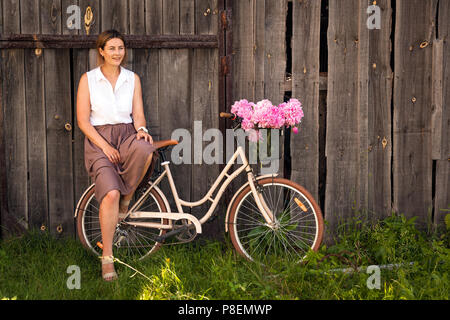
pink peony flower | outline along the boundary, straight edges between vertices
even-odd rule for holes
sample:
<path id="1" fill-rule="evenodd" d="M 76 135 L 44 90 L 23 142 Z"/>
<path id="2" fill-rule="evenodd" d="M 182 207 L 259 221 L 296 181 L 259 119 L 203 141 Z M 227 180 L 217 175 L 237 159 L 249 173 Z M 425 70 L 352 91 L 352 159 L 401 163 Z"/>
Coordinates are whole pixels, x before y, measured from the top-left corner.
<path id="1" fill-rule="evenodd" d="M 244 119 L 250 120 L 252 116 L 253 112 L 253 106 L 254 104 L 249 102 L 245 99 L 239 101 L 238 102 L 237 100 L 231 108 L 231 112 Z"/>
<path id="2" fill-rule="evenodd" d="M 289 102 L 284 104 L 283 107 L 283 111 L 285 119 L 286 119 L 285 124 L 288 126 L 293 126 L 301 122 L 302 117 L 303 118 L 304 114 L 302 109 L 301 104 L 297 99 L 290 99 Z"/>
<path id="3" fill-rule="evenodd" d="M 254 126 L 254 124 L 250 119 L 244 118 L 241 123 L 241 126 L 244 131 L 247 131 L 253 128 Z"/>
<path id="4" fill-rule="evenodd" d="M 241 125 L 242 129 L 248 133 L 249 131 L 249 140 L 255 142 L 260 141 L 262 134 L 255 128 L 270 128 L 279 129 L 283 127 L 292 127 L 293 133 L 298 134 L 298 128 L 294 126 L 299 124 L 304 115 L 301 102 L 293 97 L 288 102 L 284 102 L 276 106 L 272 104 L 272 102 L 267 99 L 261 100 L 255 104 L 245 99 L 235 102 L 231 108 L 231 112 L 242 118 Z"/>
<path id="5" fill-rule="evenodd" d="M 268 126 L 266 127 L 278 129 L 285 125 L 285 119 L 283 111 L 283 109 L 278 106 L 271 106 L 268 111 L 267 116 L 267 118 Z"/>

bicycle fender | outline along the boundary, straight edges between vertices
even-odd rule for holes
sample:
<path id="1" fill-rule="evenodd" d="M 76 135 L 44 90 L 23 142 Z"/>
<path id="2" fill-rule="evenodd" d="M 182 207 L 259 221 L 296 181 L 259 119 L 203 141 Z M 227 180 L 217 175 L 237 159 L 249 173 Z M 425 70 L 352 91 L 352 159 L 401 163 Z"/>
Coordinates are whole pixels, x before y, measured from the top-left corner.
<path id="1" fill-rule="evenodd" d="M 155 185 L 153 188 L 159 195 L 163 201 L 166 207 L 168 213 L 171 213 L 171 210 L 170 205 L 167 199 L 162 191 L 159 187 Z"/>
<path id="2" fill-rule="evenodd" d="M 95 183 L 92 184 L 88 187 L 80 198 L 75 209 L 74 215 L 74 219 L 78 218 L 77 217 L 78 209 L 80 207 L 81 203 L 84 199 L 86 195 L 91 189 L 95 187 Z"/>
<path id="3" fill-rule="evenodd" d="M 228 232 L 228 224 L 229 216 L 231 209 L 232 206 L 237 196 L 243 189 L 249 185 L 249 183 L 248 181 L 240 187 L 238 191 L 234 194 L 232 199 L 229 204 L 227 208 L 225 220 L 225 232 Z M 258 176 L 257 175 L 256 180 L 259 180 L 267 178 L 276 177 L 278 176 L 278 173 L 274 173 L 276 174 L 269 174 Z"/>

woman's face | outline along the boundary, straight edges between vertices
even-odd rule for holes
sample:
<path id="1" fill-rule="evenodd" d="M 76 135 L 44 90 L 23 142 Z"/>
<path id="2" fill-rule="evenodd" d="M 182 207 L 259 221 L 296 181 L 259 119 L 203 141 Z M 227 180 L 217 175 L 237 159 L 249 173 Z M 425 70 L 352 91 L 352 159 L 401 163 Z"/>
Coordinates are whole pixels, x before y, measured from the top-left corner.
<path id="1" fill-rule="evenodd" d="M 105 62 L 105 64 L 110 64 L 116 66 L 120 66 L 125 54 L 125 47 L 124 43 L 121 39 L 117 38 L 112 38 L 105 43 L 104 49 L 99 48 L 100 53 L 103 57 Z"/>

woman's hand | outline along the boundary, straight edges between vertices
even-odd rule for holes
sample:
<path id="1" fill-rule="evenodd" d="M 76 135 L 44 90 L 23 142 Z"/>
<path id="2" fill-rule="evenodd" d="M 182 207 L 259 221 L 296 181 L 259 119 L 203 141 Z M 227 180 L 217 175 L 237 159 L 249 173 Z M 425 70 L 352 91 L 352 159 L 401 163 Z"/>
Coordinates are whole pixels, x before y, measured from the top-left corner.
<path id="1" fill-rule="evenodd" d="M 150 134 L 147 133 L 142 130 L 139 130 L 136 135 L 137 139 L 138 140 L 142 139 L 142 138 L 146 140 L 144 141 L 150 142 L 148 143 L 153 144 L 153 140 Z"/>
<path id="2" fill-rule="evenodd" d="M 112 163 L 116 164 L 120 163 L 120 154 L 118 150 L 109 145 L 102 149 L 104 153 Z"/>

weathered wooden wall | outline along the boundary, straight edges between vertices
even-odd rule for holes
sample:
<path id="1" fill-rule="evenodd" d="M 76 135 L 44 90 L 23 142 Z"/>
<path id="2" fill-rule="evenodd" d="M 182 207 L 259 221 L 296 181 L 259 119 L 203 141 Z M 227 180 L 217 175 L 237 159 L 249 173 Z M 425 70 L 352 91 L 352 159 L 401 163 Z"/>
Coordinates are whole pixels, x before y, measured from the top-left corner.
<path id="1" fill-rule="evenodd" d="M 381 10 L 381 29 L 370 30 L 367 26 L 367 9 L 373 2 L 356 0 L 338 1 L 330 0 L 329 5 L 328 54 L 328 80 L 326 134 L 326 178 L 325 211 L 332 227 L 358 211 L 375 221 L 391 213 L 391 156 L 392 150 L 391 121 L 392 72 L 390 64 L 391 52 L 391 26 L 392 12 L 390 0 L 376 1 Z M 353 13 L 353 19 L 348 18 L 349 12 Z"/>
<path id="2" fill-rule="evenodd" d="M 433 76 L 432 81 L 433 103 L 432 107 L 431 124 L 432 158 L 435 163 L 435 178 L 434 215 L 433 222 L 435 226 L 444 226 L 444 216 L 449 213 L 450 193 L 450 133 L 450 114 L 448 105 L 450 104 L 450 22 L 448 18 L 450 14 L 450 1 L 441 1 L 439 3 L 439 11 L 437 27 L 437 33 L 433 41 Z"/>
<path id="3" fill-rule="evenodd" d="M 97 66 L 95 49 L 69 49 L 2 49 L 2 110 L 4 118 L 4 137 L 6 173 L 7 208 L 9 213 L 26 229 L 33 227 L 47 229 L 56 234 L 74 234 L 73 214 L 76 203 L 90 182 L 84 166 L 84 136 L 76 124 L 76 93 L 81 75 Z M 0 31 L 2 35 L 19 34 L 75 34 L 86 35 L 84 24 L 84 14 L 88 5 L 92 8 L 94 23 L 90 29 L 90 34 L 98 34 L 104 30 L 114 28 L 125 34 L 142 35 L 214 35 L 218 34 L 219 14 L 224 1 L 214 0 L 112 0 L 37 1 L 33 0 L 9 1 L 1 0 Z M 204 130 L 218 127 L 219 59 L 218 49 L 129 49 L 126 67 L 137 73 L 142 80 L 144 105 L 148 127 L 154 139 L 170 139 L 173 131 L 178 128 L 185 128 L 193 135 L 194 121 L 202 121 Z M 180 187 L 179 194 L 183 200 L 197 200 L 213 182 L 214 175 L 219 173 L 219 165 L 197 165 L 181 164 L 172 166 L 173 174 Z M 68 18 L 67 7 L 74 4 L 81 8 L 81 29 L 69 30 L 66 23 Z M 72 131 L 65 130 L 65 124 L 71 124 Z M 207 226 L 205 230 L 211 234 L 214 230 Z M 168 184 L 163 184 L 163 190 L 169 191 Z"/>
<path id="4" fill-rule="evenodd" d="M 253 101 L 268 97 L 276 104 L 282 96 L 297 98 L 302 101 L 305 115 L 298 135 L 290 134 L 288 156 L 291 160 L 284 174 L 307 188 L 318 199 L 325 199 L 320 204 L 329 223 L 325 238 L 330 240 L 338 224 L 358 213 L 373 221 L 384 218 L 394 211 L 410 217 L 417 216 L 419 225 L 424 227 L 426 223 L 434 222 L 435 226 L 441 225 L 449 205 L 449 189 L 448 112 L 444 105 L 450 91 L 448 84 L 448 31 L 449 1 L 395 1 L 387 0 L 375 1 L 380 10 L 380 29 L 369 29 L 366 24 L 370 14 L 366 10 L 375 2 L 367 0 L 295 0 L 278 2 L 279 10 L 262 11 L 262 7 L 269 8 L 271 1 L 248 1 L 234 1 L 233 86 L 233 100 L 245 98 Z M 287 48 L 281 43 L 286 37 L 273 37 L 272 32 L 290 32 L 291 67 L 284 78 L 268 76 L 267 70 L 274 56 L 269 52 L 275 48 Z M 286 21 L 292 30 L 286 30 L 284 26 L 275 29 L 267 21 L 279 15 L 286 15 L 286 6 L 290 7 L 293 22 Z M 326 46 L 320 40 L 321 8 L 328 11 L 328 23 Z M 278 51 L 279 68 L 286 64 L 286 54 Z M 321 66 L 319 59 L 325 50 L 329 61 L 327 66 Z M 319 167 L 325 149 L 325 170 Z M 326 92 L 326 103 L 320 100 L 324 85 Z M 320 123 L 320 113 L 325 113 L 326 121 Z M 425 41 L 429 44 L 423 50 L 419 47 Z M 433 63 L 437 72 L 431 74 Z M 325 181 L 324 189 L 318 182 Z"/>
<path id="5" fill-rule="evenodd" d="M 277 104 L 290 97 L 298 98 L 302 102 L 305 115 L 298 135 L 289 134 L 282 138 L 286 152 L 279 172 L 306 187 L 320 203 L 329 224 L 324 237 L 331 239 L 339 223 L 361 212 L 374 221 L 387 216 L 393 211 L 417 217 L 421 227 L 430 222 L 440 226 L 449 207 L 449 113 L 446 104 L 450 99 L 449 24 L 450 0 L 380 0 L 375 3 L 381 10 L 381 28 L 372 30 L 367 27 L 367 8 L 374 3 L 370 0 L 183 0 L 61 0 L 21 1 L 2 0 L 0 4 L 0 34 L 86 34 L 85 29 L 69 30 L 65 23 L 67 16 L 65 10 L 69 4 L 79 4 L 83 14 L 87 5 L 92 6 L 95 19 L 91 34 L 113 27 L 127 34 L 176 34 L 197 35 L 218 33 L 219 6 L 228 3 L 232 9 L 231 78 L 231 101 L 242 99 L 256 101 L 266 98 Z M 78 80 L 82 74 L 96 66 L 94 49 L 1 49 L 1 107 L 4 126 L 0 131 L 6 156 L 0 163 L 6 165 L 7 184 L 2 186 L 2 207 L 7 200 L 10 214 L 27 228 L 45 226 L 54 232 L 59 225 L 65 233 L 73 234 L 72 214 L 75 202 L 89 183 L 83 164 L 83 134 L 77 129 L 74 110 Z M 193 133 L 194 121 L 202 120 L 203 129 L 224 127 L 218 118 L 220 89 L 218 85 L 220 59 L 218 49 L 131 49 L 127 66 L 140 75 L 144 88 L 144 101 L 149 127 L 155 139 L 168 139 L 175 128 L 184 128 Z M 182 199 L 198 200 L 212 183 L 221 166 L 197 165 L 172 165 Z M 225 203 L 218 209 L 220 219 L 210 227 L 210 233 L 221 233 Z M 321 29 L 321 17 L 327 15 L 328 30 Z M 243 178 L 232 184 L 231 193 L 243 182 Z M 72 123 L 73 131 L 64 130 L 65 123 Z M 191 212 L 200 216 L 204 208 Z M 2 216 L 2 222 L 11 218 Z"/>

